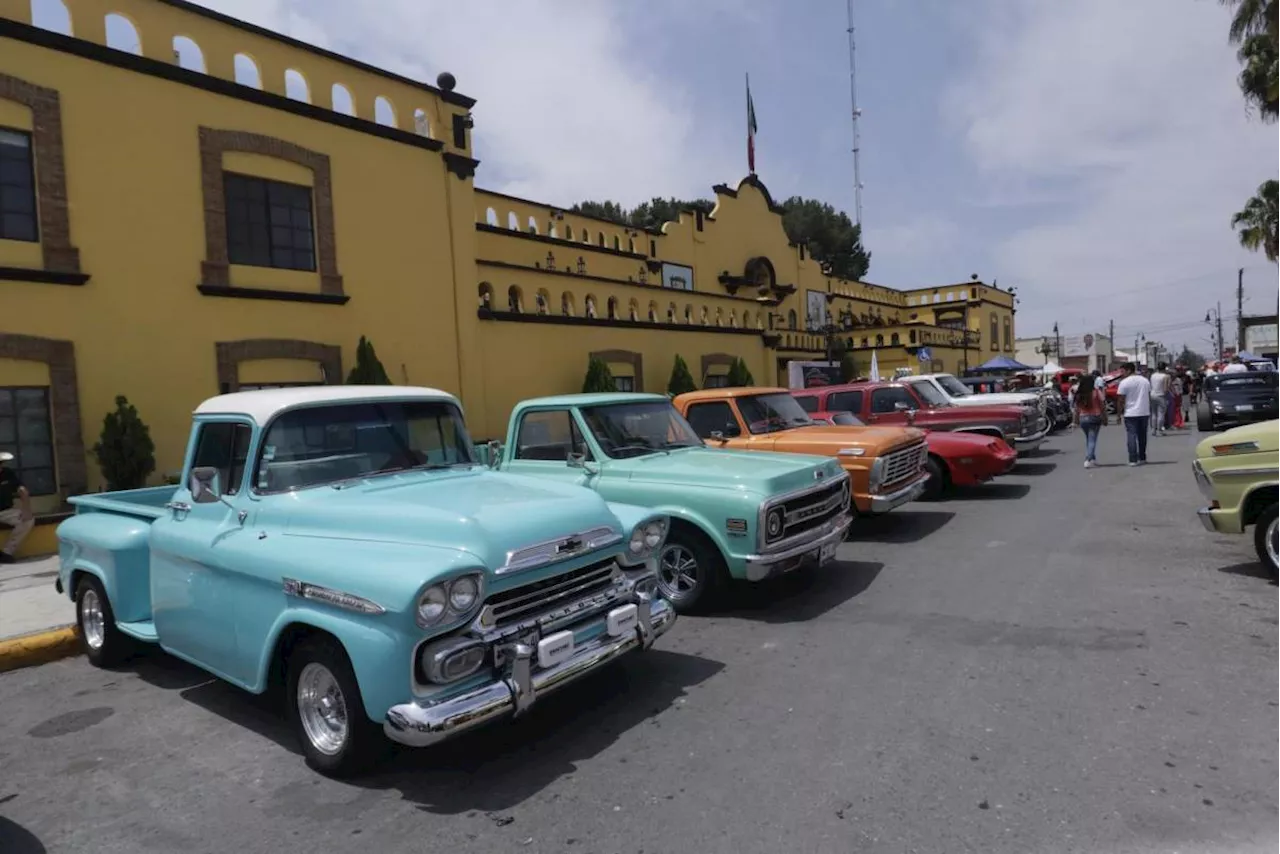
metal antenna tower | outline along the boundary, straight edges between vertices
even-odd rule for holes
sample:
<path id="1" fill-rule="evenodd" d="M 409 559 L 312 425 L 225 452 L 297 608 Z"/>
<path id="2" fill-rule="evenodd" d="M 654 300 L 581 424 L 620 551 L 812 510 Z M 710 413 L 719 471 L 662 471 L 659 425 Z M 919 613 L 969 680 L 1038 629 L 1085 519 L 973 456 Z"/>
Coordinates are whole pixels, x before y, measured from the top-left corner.
<path id="1" fill-rule="evenodd" d="M 855 224 L 860 226 L 862 222 L 862 193 L 863 185 L 860 178 L 860 143 L 859 120 L 861 112 L 857 102 L 855 48 L 854 5 L 853 0 L 847 0 L 849 68 L 853 141 L 852 151 L 855 192 Z"/>

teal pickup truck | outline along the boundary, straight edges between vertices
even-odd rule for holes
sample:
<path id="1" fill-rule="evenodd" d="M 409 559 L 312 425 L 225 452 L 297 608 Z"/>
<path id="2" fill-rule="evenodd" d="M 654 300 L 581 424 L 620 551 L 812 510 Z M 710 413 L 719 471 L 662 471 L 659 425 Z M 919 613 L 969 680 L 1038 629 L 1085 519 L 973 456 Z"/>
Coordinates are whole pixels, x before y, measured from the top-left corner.
<path id="1" fill-rule="evenodd" d="M 356 385 L 243 392 L 211 398 L 196 409 L 180 485 L 73 497 L 76 514 L 58 527 L 61 565 L 56 587 L 74 600 L 79 633 L 90 663 L 103 667 L 121 663 L 132 645 L 149 642 L 254 694 L 282 686 L 291 722 L 310 766 L 332 776 L 353 773 L 376 755 L 383 738 L 424 747 L 487 722 L 523 713 L 546 694 L 633 651 L 645 650 L 674 623 L 675 612 L 656 589 L 656 561 L 669 521 L 653 509 L 615 504 L 582 487 L 492 472 L 476 459 L 457 399 L 436 389 Z"/>
<path id="2" fill-rule="evenodd" d="M 506 442 L 492 442 L 482 450 L 490 465 L 503 471 L 591 487 L 608 500 L 649 507 L 671 518 L 671 527 L 658 560 L 658 589 L 682 613 L 704 606 L 728 578 L 757 581 L 804 566 L 830 562 L 852 521 L 849 477 L 834 458 L 805 455 L 732 451 L 707 447 L 665 395 L 607 393 L 571 395 L 526 400 L 511 413 Z"/>

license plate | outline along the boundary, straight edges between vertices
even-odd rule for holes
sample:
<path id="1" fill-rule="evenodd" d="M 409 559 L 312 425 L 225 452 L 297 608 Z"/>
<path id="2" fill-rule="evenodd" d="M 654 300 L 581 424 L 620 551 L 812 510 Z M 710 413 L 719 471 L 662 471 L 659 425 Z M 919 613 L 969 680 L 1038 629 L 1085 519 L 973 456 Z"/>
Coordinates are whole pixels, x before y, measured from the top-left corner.
<path id="1" fill-rule="evenodd" d="M 836 543 L 832 543 L 821 547 L 819 558 L 819 564 L 825 564 L 834 558 L 836 553 L 838 544 Z"/>
<path id="2" fill-rule="evenodd" d="M 609 636 L 618 637 L 635 631 L 638 625 L 638 611 L 635 603 L 612 609 L 607 616 L 607 632 Z"/>
<path id="3" fill-rule="evenodd" d="M 570 631 L 562 631 L 542 639 L 538 645 L 538 664 L 543 668 L 553 667 L 567 660 L 574 654 L 574 634 Z"/>
<path id="4" fill-rule="evenodd" d="M 1238 411 L 1251 411 L 1255 408 L 1252 404 L 1240 404 L 1236 407 Z"/>

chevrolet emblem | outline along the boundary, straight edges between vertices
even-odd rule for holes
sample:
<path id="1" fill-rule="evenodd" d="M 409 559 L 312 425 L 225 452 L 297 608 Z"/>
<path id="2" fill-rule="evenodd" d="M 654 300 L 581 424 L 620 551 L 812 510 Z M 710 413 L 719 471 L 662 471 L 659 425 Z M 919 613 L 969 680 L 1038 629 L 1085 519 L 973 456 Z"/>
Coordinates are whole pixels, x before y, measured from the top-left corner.
<path id="1" fill-rule="evenodd" d="M 582 548 L 584 542 L 579 538 L 570 538 L 558 543 L 556 550 L 556 554 L 561 555 L 576 552 Z"/>

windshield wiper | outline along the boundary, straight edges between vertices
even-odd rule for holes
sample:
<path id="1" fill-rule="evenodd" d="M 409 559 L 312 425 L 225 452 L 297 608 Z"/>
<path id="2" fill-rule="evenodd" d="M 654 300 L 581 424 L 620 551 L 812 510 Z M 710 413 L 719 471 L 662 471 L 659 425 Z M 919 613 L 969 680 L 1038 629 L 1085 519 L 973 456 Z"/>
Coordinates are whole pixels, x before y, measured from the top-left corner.
<path id="1" fill-rule="evenodd" d="M 450 469 L 463 466 L 476 466 L 481 464 L 473 461 L 445 463 L 427 463 L 411 466 L 399 466 L 363 473 L 332 482 L 331 487 L 335 489 L 342 489 L 356 481 L 388 474 L 421 471 L 434 471 Z"/>

